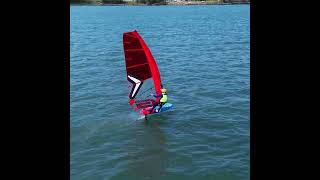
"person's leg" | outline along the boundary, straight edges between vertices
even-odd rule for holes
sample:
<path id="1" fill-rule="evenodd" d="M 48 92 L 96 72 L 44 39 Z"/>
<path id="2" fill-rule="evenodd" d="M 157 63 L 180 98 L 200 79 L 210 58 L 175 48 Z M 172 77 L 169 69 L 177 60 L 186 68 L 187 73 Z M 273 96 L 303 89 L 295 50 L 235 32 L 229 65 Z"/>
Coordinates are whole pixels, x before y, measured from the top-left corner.
<path id="1" fill-rule="evenodd" d="M 158 113 L 160 111 L 162 107 L 165 103 L 164 102 L 160 102 L 160 107 L 158 109 Z"/>
<path id="2" fill-rule="evenodd" d="M 159 103 L 155 103 L 149 111 L 151 114 L 154 109 L 158 104 Z"/>

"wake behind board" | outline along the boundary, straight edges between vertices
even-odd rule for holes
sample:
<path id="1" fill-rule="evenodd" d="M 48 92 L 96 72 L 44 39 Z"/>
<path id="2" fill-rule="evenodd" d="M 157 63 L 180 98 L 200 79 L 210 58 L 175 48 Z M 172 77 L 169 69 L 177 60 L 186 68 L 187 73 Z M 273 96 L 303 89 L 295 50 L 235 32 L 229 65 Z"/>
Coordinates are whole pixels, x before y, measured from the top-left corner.
<path id="1" fill-rule="evenodd" d="M 150 112 L 150 111 L 152 107 L 148 107 L 141 110 L 140 113 L 140 114 L 145 115 L 156 114 L 167 111 L 173 107 L 173 104 L 169 103 L 165 103 L 162 107 L 160 111 L 156 112 L 155 110 L 159 110 L 157 109 L 161 106 L 156 106 L 153 111 L 154 112 Z"/>

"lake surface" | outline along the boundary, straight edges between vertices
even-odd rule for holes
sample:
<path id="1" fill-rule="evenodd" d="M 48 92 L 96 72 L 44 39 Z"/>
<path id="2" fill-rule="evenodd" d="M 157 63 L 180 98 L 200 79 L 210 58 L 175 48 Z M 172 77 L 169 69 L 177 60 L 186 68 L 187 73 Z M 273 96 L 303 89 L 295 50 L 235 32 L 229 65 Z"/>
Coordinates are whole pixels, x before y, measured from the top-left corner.
<path id="1" fill-rule="evenodd" d="M 71 44 L 71 93 L 70 151 L 71 180 L 91 179 L 132 180 L 187 180 L 191 179 L 200 180 L 210 179 L 217 180 L 250 180 L 250 115 L 250 55 L 250 5 L 238 5 L 210 6 L 71 6 L 70 40 Z M 137 30 L 148 45 L 158 64 L 164 86 L 168 91 L 169 102 L 174 105 L 171 111 L 149 117 L 148 121 L 139 118 L 138 112 L 131 109 L 128 104 L 128 92 L 122 43 L 122 32 Z"/>

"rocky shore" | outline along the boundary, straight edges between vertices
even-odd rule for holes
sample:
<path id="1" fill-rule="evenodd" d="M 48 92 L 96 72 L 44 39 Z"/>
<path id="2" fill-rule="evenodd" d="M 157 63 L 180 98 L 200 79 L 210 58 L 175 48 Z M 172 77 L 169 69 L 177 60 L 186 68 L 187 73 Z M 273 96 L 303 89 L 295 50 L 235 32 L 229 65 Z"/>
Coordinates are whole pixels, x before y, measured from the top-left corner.
<path id="1" fill-rule="evenodd" d="M 250 2 L 248 1 L 234 1 L 226 2 L 220 1 L 222 2 L 218 1 L 190 1 L 178 0 L 175 0 L 167 2 L 167 5 L 221 5 L 238 4 L 250 4 Z"/>

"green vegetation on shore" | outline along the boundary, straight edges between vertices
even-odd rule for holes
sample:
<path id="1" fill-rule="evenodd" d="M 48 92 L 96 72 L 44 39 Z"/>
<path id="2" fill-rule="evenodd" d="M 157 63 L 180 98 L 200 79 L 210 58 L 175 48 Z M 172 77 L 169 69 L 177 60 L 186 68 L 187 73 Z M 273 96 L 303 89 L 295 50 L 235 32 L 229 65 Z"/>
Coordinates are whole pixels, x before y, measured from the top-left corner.
<path id="1" fill-rule="evenodd" d="M 73 4 L 91 4 L 98 3 L 98 1 L 90 0 L 70 0 L 70 3 Z"/>
<path id="2" fill-rule="evenodd" d="M 150 5 L 155 4 L 166 4 L 166 1 L 164 0 L 135 0 L 131 1 L 117 0 L 70 0 L 70 3 L 73 4 L 133 4 L 131 5 L 138 4 L 146 4 Z"/>
<path id="3" fill-rule="evenodd" d="M 182 4 L 180 5 L 187 4 L 198 4 L 198 3 L 195 2 L 199 2 L 199 4 L 227 4 L 242 3 L 250 3 L 250 0 L 179 0 L 174 2 L 173 0 L 127 0 L 70 0 L 70 3 L 73 4 L 96 4 L 100 5 L 107 4 L 118 4 L 137 5 L 141 4 L 152 5 L 157 5 L 176 4 Z"/>

